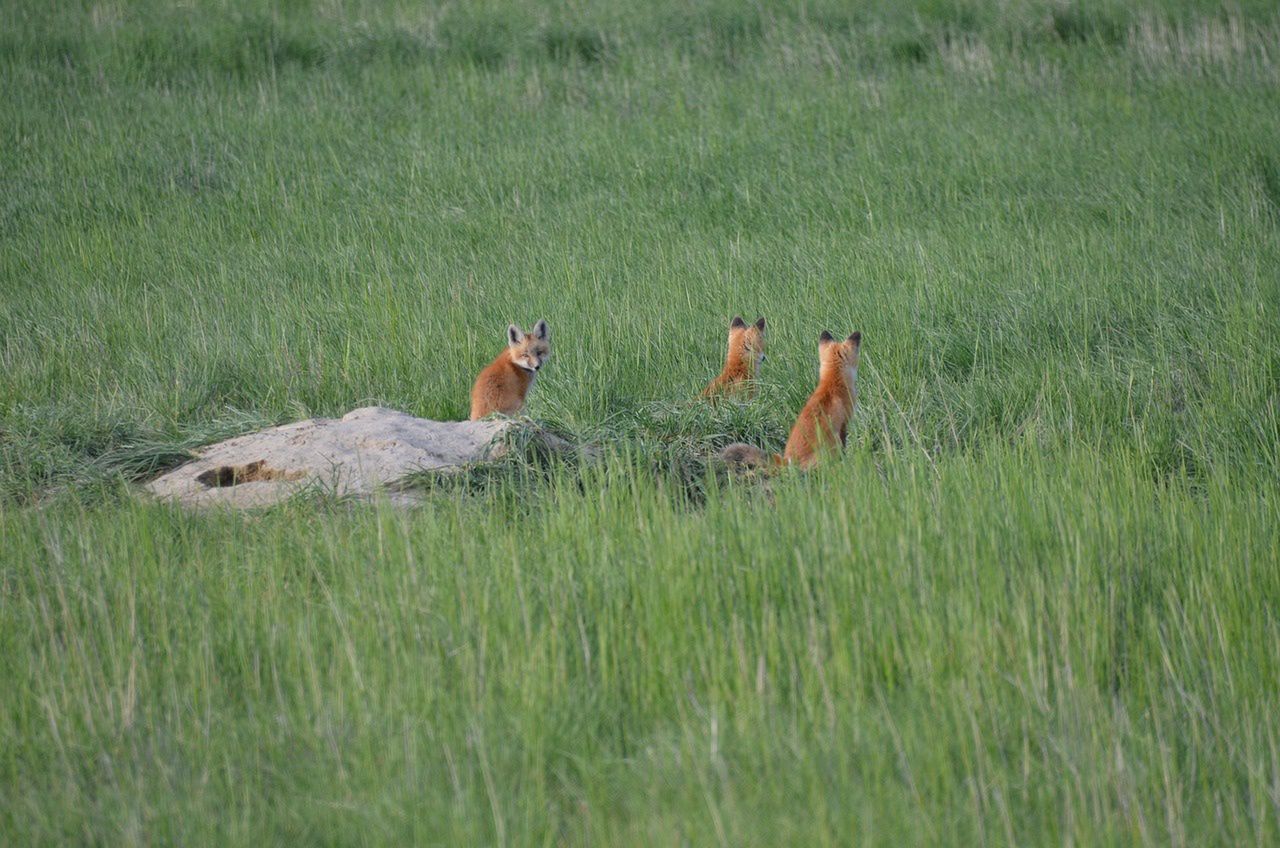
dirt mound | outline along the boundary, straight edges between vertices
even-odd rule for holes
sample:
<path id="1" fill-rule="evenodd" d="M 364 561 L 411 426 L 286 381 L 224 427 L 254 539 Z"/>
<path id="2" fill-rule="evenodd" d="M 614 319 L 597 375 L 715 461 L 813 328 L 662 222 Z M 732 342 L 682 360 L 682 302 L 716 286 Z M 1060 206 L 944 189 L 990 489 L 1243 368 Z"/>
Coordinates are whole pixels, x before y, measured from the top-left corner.
<path id="1" fill-rule="evenodd" d="M 501 437 L 518 422 L 505 419 L 470 422 L 441 422 L 418 418 L 380 406 L 353 410 L 340 419 L 314 418 L 242 436 L 199 449 L 197 458 L 147 484 L 146 489 L 155 496 L 193 506 L 261 507 L 277 503 L 307 488 L 342 496 L 368 497 L 381 490 L 396 500 L 413 500 L 412 495 L 395 491 L 395 483 L 416 472 L 454 468 L 501 457 L 507 446 Z"/>

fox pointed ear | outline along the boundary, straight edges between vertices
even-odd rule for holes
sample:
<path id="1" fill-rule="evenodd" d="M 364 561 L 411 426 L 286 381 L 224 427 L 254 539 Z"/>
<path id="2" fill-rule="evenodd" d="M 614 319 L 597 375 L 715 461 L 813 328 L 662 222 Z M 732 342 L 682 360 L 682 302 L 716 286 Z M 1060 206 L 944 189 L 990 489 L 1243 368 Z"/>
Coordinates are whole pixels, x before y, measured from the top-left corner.
<path id="1" fill-rule="evenodd" d="M 766 327 L 766 321 L 764 317 L 759 317 L 755 323 L 756 328 L 761 331 L 764 331 Z"/>
<path id="2" fill-rule="evenodd" d="M 832 336 L 830 332 L 824 330 L 821 334 L 819 340 L 820 347 L 821 346 L 828 344 L 834 341 L 834 337 Z"/>
<path id="3" fill-rule="evenodd" d="M 507 331 L 508 340 L 510 345 L 520 344 L 524 340 L 525 336 L 523 332 L 514 324 L 509 324 Z"/>
<path id="4" fill-rule="evenodd" d="M 856 331 L 847 338 L 847 341 L 856 346 L 860 345 L 862 335 L 860 331 Z"/>
<path id="5" fill-rule="evenodd" d="M 539 320 L 533 329 L 533 333 L 539 340 L 546 340 L 549 335 L 549 328 L 545 320 Z"/>
<path id="6" fill-rule="evenodd" d="M 730 325 L 732 329 L 738 329 L 745 328 L 746 324 L 743 318 L 739 315 L 735 315 L 732 319 Z"/>

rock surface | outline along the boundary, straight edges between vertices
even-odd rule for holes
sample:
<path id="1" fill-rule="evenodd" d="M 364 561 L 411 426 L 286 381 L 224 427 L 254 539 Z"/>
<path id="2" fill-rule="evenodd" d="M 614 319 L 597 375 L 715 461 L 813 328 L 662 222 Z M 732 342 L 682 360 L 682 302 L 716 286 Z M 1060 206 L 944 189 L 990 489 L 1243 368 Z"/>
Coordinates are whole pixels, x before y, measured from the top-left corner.
<path id="1" fill-rule="evenodd" d="M 242 436 L 199 449 L 197 458 L 145 485 L 154 496 L 193 506 L 261 507 L 277 503 L 307 488 L 341 496 L 368 497 L 381 490 L 394 500 L 413 500 L 413 496 L 395 492 L 395 484 L 410 474 L 425 470 L 454 468 L 499 457 L 505 450 L 505 442 L 499 438 L 518 422 L 508 419 L 456 422 L 431 421 L 382 407 L 368 407 L 352 411 L 340 419 L 314 418 Z"/>

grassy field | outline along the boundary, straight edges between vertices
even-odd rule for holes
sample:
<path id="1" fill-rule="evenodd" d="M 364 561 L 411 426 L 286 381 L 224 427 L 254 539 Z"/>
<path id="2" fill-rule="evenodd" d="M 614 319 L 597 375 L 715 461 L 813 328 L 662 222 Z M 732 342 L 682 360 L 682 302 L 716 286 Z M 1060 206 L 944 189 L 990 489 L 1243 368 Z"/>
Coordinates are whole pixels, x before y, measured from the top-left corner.
<path id="1" fill-rule="evenodd" d="M 1063 844 L 1268 845 L 1280 838 L 1280 17 L 1271 3 L 967 2 L 473 2 L 0 2 L 0 844 L 633 845 Z M 534 419 L 609 448 L 601 463 L 548 466 L 525 456 L 457 479 L 424 479 L 429 501 L 414 511 L 312 498 L 255 515 L 193 514 L 140 500 L 134 487 L 204 443 L 258 427 L 378 403 L 434 418 L 464 418 L 473 374 L 500 350 L 506 323 L 550 322 L 554 352 L 527 409 Z M 864 332 L 860 408 L 841 462 L 765 482 L 725 480 L 706 459 L 729 440 L 777 448 L 814 381 L 818 332 Z M 767 316 L 771 342 L 758 400 L 708 409 L 692 399 L 720 366 L 728 318 Z"/>

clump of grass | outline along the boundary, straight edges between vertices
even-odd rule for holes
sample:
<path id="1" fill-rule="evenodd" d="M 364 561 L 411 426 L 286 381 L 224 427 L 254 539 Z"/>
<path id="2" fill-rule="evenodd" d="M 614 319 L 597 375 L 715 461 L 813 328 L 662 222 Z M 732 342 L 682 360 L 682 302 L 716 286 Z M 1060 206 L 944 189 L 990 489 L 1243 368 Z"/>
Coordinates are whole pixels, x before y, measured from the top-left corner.
<path id="1" fill-rule="evenodd" d="M 1123 42 L 1128 28 L 1127 22 L 1102 9 L 1086 8 L 1080 4 L 1054 7 L 1049 14 L 1049 26 L 1055 38 L 1067 44 L 1077 44 L 1100 43 L 1108 45 L 1116 45 Z"/>
<path id="2" fill-rule="evenodd" d="M 727 470 L 713 460 L 720 447 L 733 441 L 756 440 L 765 445 L 779 439 L 773 428 L 761 428 L 748 404 L 727 400 L 716 405 L 698 402 L 678 404 L 652 403 L 615 416 L 605 423 L 579 433 L 534 422 L 513 429 L 506 434 L 499 459 L 456 469 L 417 473 L 406 478 L 396 489 L 427 495 L 459 495 L 509 504 L 534 496 L 543 496 L 550 487 L 572 484 L 584 492 L 595 486 L 629 485 L 636 474 L 667 488 L 692 507 L 705 503 L 709 481 L 727 481 Z"/>
<path id="3" fill-rule="evenodd" d="M 932 52 L 932 46 L 922 38 L 917 37 L 913 38 L 905 38 L 894 42 L 890 48 L 890 54 L 893 60 L 905 64 L 923 64 L 927 62 Z"/>
<path id="4" fill-rule="evenodd" d="M 608 60 L 608 45 L 602 34 L 588 30 L 572 28 L 550 28 L 542 34 L 542 44 L 548 56 L 557 63 L 564 64 L 575 62 L 586 65 L 596 64 Z"/>

